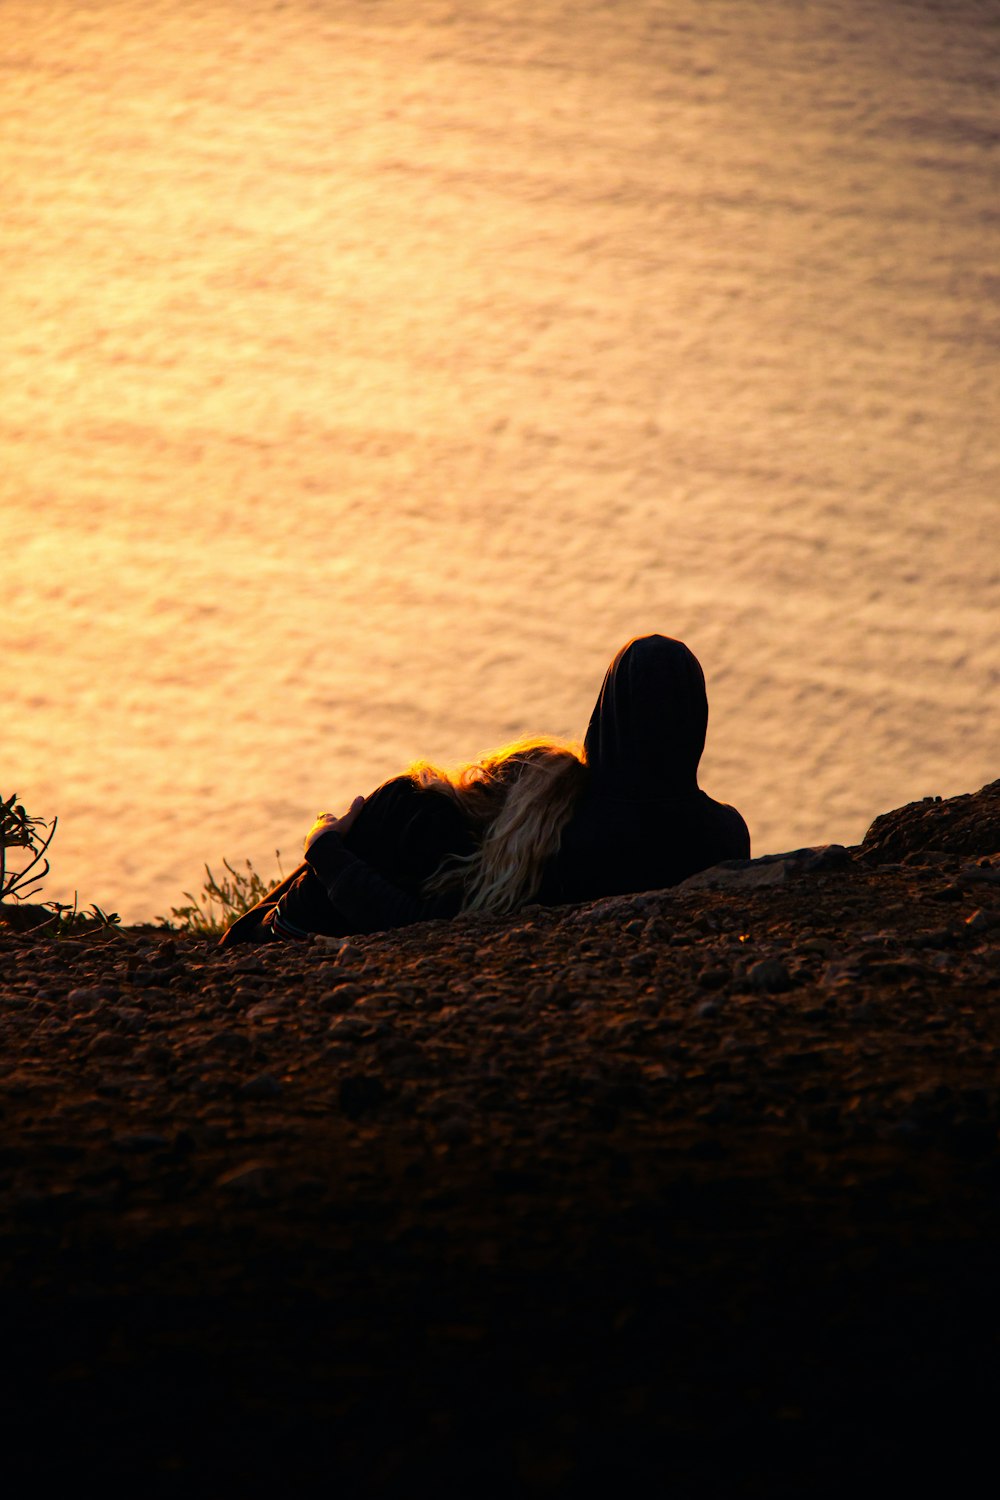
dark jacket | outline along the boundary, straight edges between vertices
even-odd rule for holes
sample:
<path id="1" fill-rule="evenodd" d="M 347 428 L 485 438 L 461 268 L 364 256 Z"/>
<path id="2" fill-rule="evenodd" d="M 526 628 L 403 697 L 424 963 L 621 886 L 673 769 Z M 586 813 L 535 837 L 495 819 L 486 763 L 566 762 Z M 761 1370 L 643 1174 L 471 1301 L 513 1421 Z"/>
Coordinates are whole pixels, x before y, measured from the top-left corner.
<path id="1" fill-rule="evenodd" d="M 715 801 L 698 787 L 697 770 L 706 738 L 708 707 L 703 669 L 685 644 L 656 634 L 633 640 L 620 651 L 607 672 L 584 739 L 589 780 L 581 802 L 565 830 L 559 852 L 546 874 L 538 900 L 554 904 L 667 887 L 723 859 L 750 857 L 750 837 L 744 820 L 735 808 Z"/>
<path id="2" fill-rule="evenodd" d="M 459 807 L 451 797 L 432 788 L 422 790 L 407 776 L 399 776 L 383 784 L 367 798 L 354 824 L 342 838 L 335 831 L 319 837 L 309 850 L 305 861 L 324 889 L 327 900 L 344 923 L 343 932 L 381 931 L 419 921 L 456 915 L 461 905 L 461 888 L 433 895 L 424 894 L 424 883 L 450 857 L 471 855 L 476 847 Z"/>
<path id="3" fill-rule="evenodd" d="M 222 947 L 254 940 L 262 922 L 277 907 L 284 933 L 303 937 L 311 933 L 337 936 L 386 930 L 420 921 L 457 915 L 461 901 L 460 889 L 426 896 L 423 884 L 450 855 L 463 856 L 474 852 L 474 843 L 455 801 L 434 789 L 420 790 L 408 776 L 399 776 L 381 785 L 369 796 L 351 828 L 342 836 L 332 831 L 316 839 L 304 861 L 249 911 L 233 922 L 221 939 Z"/>

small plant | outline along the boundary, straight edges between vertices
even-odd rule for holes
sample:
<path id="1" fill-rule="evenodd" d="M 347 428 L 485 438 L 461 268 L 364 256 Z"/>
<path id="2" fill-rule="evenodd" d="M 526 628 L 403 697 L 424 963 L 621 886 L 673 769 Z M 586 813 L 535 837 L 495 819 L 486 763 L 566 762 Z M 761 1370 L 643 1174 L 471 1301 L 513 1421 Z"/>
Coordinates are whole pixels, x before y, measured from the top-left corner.
<path id="1" fill-rule="evenodd" d="M 216 935 L 222 933 L 235 920 L 253 907 L 278 881 L 265 882 L 247 858 L 246 872 L 236 869 L 224 858 L 223 864 L 227 873 L 217 879 L 206 863 L 205 868 L 206 877 L 200 897 L 184 891 L 188 905 L 171 908 L 171 918 L 158 918 L 166 926 L 201 935 Z M 278 880 L 283 878 L 279 851 L 275 852 L 279 871 Z"/>
<path id="2" fill-rule="evenodd" d="M 54 817 L 50 823 L 28 814 L 15 793 L 5 800 L 0 797 L 0 902 L 12 898 L 20 902 L 37 893 L 50 868 L 49 861 L 45 856 L 56 830 L 58 819 Z M 24 849 L 30 857 L 28 863 L 18 870 L 8 868 L 7 856 L 10 849 Z"/>
<path id="3" fill-rule="evenodd" d="M 53 901 L 44 903 L 45 907 L 51 910 L 52 915 L 33 929 L 36 934 L 58 938 L 97 931 L 106 931 L 118 936 L 121 922 L 120 914 L 113 912 L 109 913 L 93 902 L 86 911 L 79 910 L 76 899 L 72 905 Z"/>

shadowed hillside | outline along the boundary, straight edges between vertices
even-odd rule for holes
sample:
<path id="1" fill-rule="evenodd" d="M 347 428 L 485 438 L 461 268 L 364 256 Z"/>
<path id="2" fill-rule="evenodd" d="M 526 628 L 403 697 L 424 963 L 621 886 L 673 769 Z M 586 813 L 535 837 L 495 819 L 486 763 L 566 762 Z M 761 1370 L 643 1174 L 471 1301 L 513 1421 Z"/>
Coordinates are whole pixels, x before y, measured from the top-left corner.
<path id="1" fill-rule="evenodd" d="M 359 939 L 241 951 L 143 929 L 54 942 L 0 930 L 0 1024 L 4 1040 L 0 1239 L 5 1335 L 5 1466 L 22 1480 L 95 1474 L 163 1495 L 347 1483 L 360 1494 L 412 1494 L 433 1480 L 450 1492 L 563 1496 L 597 1483 L 614 1493 L 818 1494 L 927 1477 L 940 1464 L 960 1491 L 992 1420 L 998 1309 L 1000 781 L 972 796 L 914 804 L 878 819 L 864 842 L 718 868 L 676 889 L 493 920 L 463 919 Z"/>

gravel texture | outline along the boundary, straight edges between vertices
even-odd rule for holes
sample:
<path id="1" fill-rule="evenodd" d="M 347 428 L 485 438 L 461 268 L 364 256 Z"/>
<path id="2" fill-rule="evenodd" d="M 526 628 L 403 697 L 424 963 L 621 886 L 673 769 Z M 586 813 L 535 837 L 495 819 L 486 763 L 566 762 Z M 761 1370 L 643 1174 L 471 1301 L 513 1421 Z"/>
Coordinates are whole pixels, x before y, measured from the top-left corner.
<path id="1" fill-rule="evenodd" d="M 7 1470 L 24 1481 L 92 1475 L 157 1494 L 320 1489 L 341 1481 L 362 1494 L 417 1493 L 433 1480 L 444 1494 L 571 1495 L 596 1483 L 618 1494 L 809 1494 L 947 1465 L 954 1484 L 989 1431 L 997 1389 L 1000 1070 L 1000 781 L 972 797 L 918 803 L 878 820 L 864 843 L 715 868 L 676 889 L 494 920 L 462 919 L 363 938 L 237 950 L 151 929 L 54 940 L 0 925 L 0 1202 Z"/>

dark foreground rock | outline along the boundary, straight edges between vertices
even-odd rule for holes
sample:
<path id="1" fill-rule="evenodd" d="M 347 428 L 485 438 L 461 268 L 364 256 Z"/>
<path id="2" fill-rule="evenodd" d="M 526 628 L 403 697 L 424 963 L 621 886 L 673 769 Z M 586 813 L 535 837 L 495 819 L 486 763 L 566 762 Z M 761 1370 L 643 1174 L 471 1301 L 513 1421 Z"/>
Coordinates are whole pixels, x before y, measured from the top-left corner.
<path id="1" fill-rule="evenodd" d="M 4 1037 L 0 1171 L 5 1473 L 18 1483 L 94 1477 L 154 1494 L 349 1490 L 363 1494 L 571 1495 L 600 1486 L 615 1494 L 801 1495 L 913 1485 L 939 1466 L 960 1493 L 995 1423 L 1000 1232 L 1000 782 L 973 797 L 891 813 L 859 848 L 730 867 L 675 890 L 491 921 L 462 920 L 345 942 L 237 951 L 148 930 L 56 940 L 0 930 L 0 1027 Z"/>

